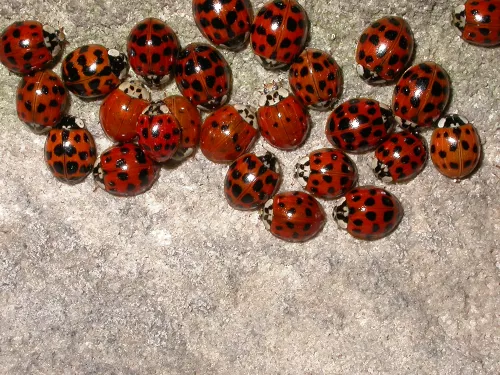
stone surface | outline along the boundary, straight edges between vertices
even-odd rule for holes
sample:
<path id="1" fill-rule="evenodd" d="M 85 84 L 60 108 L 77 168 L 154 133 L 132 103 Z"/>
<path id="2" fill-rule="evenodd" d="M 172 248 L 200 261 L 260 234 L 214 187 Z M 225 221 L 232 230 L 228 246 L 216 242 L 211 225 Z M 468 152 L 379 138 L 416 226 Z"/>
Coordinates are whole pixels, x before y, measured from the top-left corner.
<path id="1" fill-rule="evenodd" d="M 15 88 L 20 78 L 0 68 L 0 145 L 2 157 L 0 181 L 0 373 L 11 374 L 156 374 L 498 374 L 500 370 L 499 286 L 500 172 L 500 89 L 499 68 L 500 48 L 477 48 L 461 41 L 449 21 L 454 2 L 443 0 L 401 1 L 392 0 L 346 1 L 303 1 L 312 25 L 310 46 L 328 50 L 343 68 L 345 84 L 342 100 L 365 95 L 389 104 L 394 87 L 370 87 L 357 78 L 353 55 L 360 32 L 372 21 L 390 13 L 405 17 L 413 29 L 417 43 L 415 61 L 433 60 L 443 65 L 453 80 L 453 98 L 448 112 L 460 112 L 475 123 L 483 143 L 484 157 L 479 171 L 458 184 L 441 176 L 430 163 L 419 177 L 406 184 L 387 187 L 402 200 L 406 214 L 400 226 L 390 237 L 374 242 L 360 242 L 337 228 L 330 215 L 334 202 L 323 202 L 330 219 L 320 236 L 304 244 L 286 244 L 267 233 L 255 212 L 235 212 L 226 204 L 221 187 L 227 167 L 210 163 L 200 152 L 177 168 L 164 168 L 156 185 L 144 195 L 128 199 L 115 198 L 98 189 L 91 178 L 73 187 L 57 182 L 43 164 L 44 137 L 32 134 L 18 121 L 15 110 Z M 204 40 L 192 21 L 190 0 L 142 1 L 66 1 L 22 2 L 10 0 L 0 4 L 0 28 L 20 19 L 36 19 L 64 29 L 69 41 L 66 52 L 89 42 L 124 49 L 129 29 L 143 17 L 156 16 L 173 26 L 182 44 Z M 265 72 L 248 49 L 240 53 L 222 52 L 232 66 L 234 77 L 233 102 L 256 104 L 264 81 L 278 80 L 286 83 L 286 73 Z M 292 176 L 295 162 L 310 150 L 328 145 L 323 130 L 328 113 L 311 112 L 314 126 L 305 145 L 295 152 L 276 151 L 285 174 L 282 190 L 299 189 Z M 98 123 L 99 101 L 85 102 L 73 97 L 71 113 L 84 119 L 101 151 L 110 145 Z M 381 185 L 369 169 L 371 154 L 353 156 L 360 171 L 360 183 Z M 259 153 L 271 148 L 260 139 L 254 149 Z M 165 92 L 178 93 L 175 84 L 168 85 Z M 252 1 L 255 10 L 263 3 Z"/>

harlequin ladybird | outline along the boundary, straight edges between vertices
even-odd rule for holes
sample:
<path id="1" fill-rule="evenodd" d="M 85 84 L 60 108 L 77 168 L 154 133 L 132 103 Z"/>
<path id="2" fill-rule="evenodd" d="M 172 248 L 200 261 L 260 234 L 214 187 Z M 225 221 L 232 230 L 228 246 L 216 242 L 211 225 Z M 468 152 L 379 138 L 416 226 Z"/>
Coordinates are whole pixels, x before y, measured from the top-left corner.
<path id="1" fill-rule="evenodd" d="M 248 0 L 193 0 L 192 3 L 193 16 L 196 24 L 203 36 L 216 45 L 235 51 L 241 50 L 245 46 L 249 36 L 252 16 L 252 9 Z"/>
<path id="2" fill-rule="evenodd" d="M 309 240 L 321 231 L 326 221 L 326 216 L 320 203 L 312 196 L 305 192 L 293 191 L 280 193 L 268 200 L 260 212 L 260 216 L 266 228 L 275 236 L 283 240 L 291 242 L 303 242 Z"/>
<path id="3" fill-rule="evenodd" d="M 272 197 L 278 188 L 281 181 L 280 168 L 277 158 L 272 153 L 268 152 L 264 155 L 259 157 L 252 153 L 244 154 L 234 161 L 229 168 L 225 178 L 224 189 L 225 196 L 230 206 L 239 210 L 251 210 L 263 205 L 268 199 Z"/>
<path id="4" fill-rule="evenodd" d="M 258 128 L 255 116 L 255 109 L 251 107 L 242 105 L 227 105 L 214 112 L 206 118 L 201 128 L 200 143 L 200 148 L 204 155 L 211 161 L 220 163 L 231 162 L 249 150 L 254 143 L 258 134 Z"/>
<path id="5" fill-rule="evenodd" d="M 450 93 L 450 81 L 447 73 L 443 68 L 433 62 L 423 62 L 408 69 L 399 80 L 394 91 L 392 105 L 396 120 L 402 128 L 431 127 L 433 123 L 439 119 L 448 102 Z"/>
<path id="6" fill-rule="evenodd" d="M 393 82 L 404 70 L 413 55 L 414 41 L 412 32 L 408 24 L 403 18 L 394 16 L 382 18 L 374 22 L 367 28 L 363 32 L 358 43 L 356 54 L 357 70 L 360 77 L 370 84 L 376 84 L 389 82 Z"/>
<path id="7" fill-rule="evenodd" d="M 118 86 L 125 77 L 128 69 L 128 64 L 126 55 L 114 49 L 107 49 L 101 45 L 94 44 L 83 46 L 69 53 L 64 59 L 62 63 L 62 78 L 67 88 L 76 95 L 83 98 L 95 98 L 105 96 Z"/>
<path id="8" fill-rule="evenodd" d="M 397 227 L 403 216 L 403 207 L 397 198 L 386 190 L 372 186 L 365 186 L 356 188 L 347 193 L 339 202 L 333 211 L 333 216 L 339 227 L 345 229 L 353 236 L 359 239 L 366 240 L 374 240 L 382 238 L 388 235 Z"/>
<path id="9" fill-rule="evenodd" d="M 393 129 L 395 124 L 392 112 L 389 107 L 375 100 L 366 98 L 360 98 L 356 99 L 351 99 L 341 104 L 332 112 L 327 121 L 325 132 L 327 138 L 330 143 L 344 151 L 361 153 L 374 149 L 382 142 Z"/>
<path id="10" fill-rule="evenodd" d="M 159 173 L 159 166 L 146 156 L 142 149 L 137 145 L 133 143 L 124 143 L 115 145 L 109 148 L 98 157 L 93 170 L 93 175 L 97 185 L 110 194 L 118 196 L 134 196 L 145 192 L 152 186 L 158 177 Z"/>
<path id="11" fill-rule="evenodd" d="M 171 95 L 162 100 L 177 121 L 181 129 L 182 137 L 179 147 L 172 159 L 180 161 L 188 157 L 193 154 L 195 147 L 197 147 L 199 143 L 201 124 L 201 117 L 199 112 L 195 106 L 190 101 L 184 97 L 179 95 Z"/>
<path id="12" fill-rule="evenodd" d="M 180 46 L 179 42 L 175 33 L 165 22 L 155 18 L 146 18 L 135 25 L 132 29 L 127 40 L 127 52 L 131 68 L 139 76 L 150 86 L 158 86 L 168 81 L 171 76 Z"/>
<path id="13" fill-rule="evenodd" d="M 283 88 L 279 88 L 274 84 L 266 87 L 263 94 L 260 99 L 257 114 L 258 124 L 262 135 L 268 143 L 277 148 L 284 150 L 293 150 L 299 147 L 305 140 L 309 132 L 310 124 L 310 120 L 309 115 L 298 99 Z"/>
<path id="14" fill-rule="evenodd" d="M 16 101 L 16 106 L 18 118 L 29 126 L 30 129 L 36 133 L 43 133 L 53 127 L 60 121 L 64 114 L 67 106 L 67 93 L 63 83 L 57 74 L 49 70 L 34 72 L 27 75 L 23 76 L 17 90 Z"/>
<path id="15" fill-rule="evenodd" d="M 139 81 L 130 80 L 124 82 L 116 89 L 111 92 L 103 101 L 100 107 L 99 117 L 101 126 L 104 132 L 111 140 L 119 142 L 127 142 L 132 140 L 137 137 L 136 129 L 137 121 L 140 114 L 148 107 L 150 99 L 150 94 Z"/>
<path id="16" fill-rule="evenodd" d="M 358 178 L 357 169 L 354 162 L 343 152 L 339 150 L 328 148 L 324 148 L 313 151 L 306 156 L 299 160 L 295 167 L 295 178 L 297 178 L 301 186 L 307 191 L 317 197 L 325 199 L 334 199 L 339 197 L 351 189 L 356 183 Z"/>
<path id="17" fill-rule="evenodd" d="M 457 6 L 453 14 L 453 24 L 457 27 L 461 34 L 462 39 L 472 44 L 483 46 L 494 46 L 500 44 L 500 0 L 467 0 L 465 4 Z"/>
<path id="18" fill-rule="evenodd" d="M 438 126 L 434 131 L 431 138 L 431 158 L 433 163 L 439 172 L 447 177 L 455 179 L 461 179 L 466 177 L 472 173 L 479 163 L 481 154 L 481 146 L 480 139 L 476 130 L 467 119 L 458 115 L 449 115 L 439 121 Z"/>
<path id="19" fill-rule="evenodd" d="M 71 184 L 83 181 L 92 170 L 96 159 L 96 148 L 93 137 L 89 131 L 85 129 L 83 121 L 72 116 L 68 116 L 63 118 L 57 126 L 49 131 L 45 144 L 45 160 L 48 167 L 52 174 L 59 180 Z"/>
<path id="20" fill-rule="evenodd" d="M 52 27 L 48 25 L 43 25 L 39 22 L 35 21 L 20 21 L 9 25 L 3 32 L 1 36 L 0 53 L 0 62 L 7 67 L 7 69 L 14 73 L 23 74 L 43 69 L 54 60 L 61 51 L 65 36 L 62 30 L 56 30 Z"/>
<path id="21" fill-rule="evenodd" d="M 225 104 L 228 100 L 232 82 L 232 75 L 230 67 L 224 58 L 216 49 L 209 45 L 197 43 L 192 43 L 182 50 L 178 57 L 175 70 L 175 77 L 177 85 L 182 94 L 201 109 L 209 110 L 213 110 L 220 107 Z"/>
<path id="22" fill-rule="evenodd" d="M 399 133 L 394 133 L 377 148 L 372 164 L 372 168 L 376 176 L 383 181 L 388 183 L 393 182 L 402 182 L 412 179 L 422 171 L 428 158 L 428 154 L 425 145 L 425 140 L 421 137 L 408 131 L 404 131 Z"/>
<path id="23" fill-rule="evenodd" d="M 303 50 L 308 37 L 309 27 L 309 21 L 306 12 L 298 2 L 294 0 L 273 0 L 266 3 L 259 11 L 251 27 L 251 43 L 253 51 L 265 69 L 277 69 L 285 66 L 291 63 Z"/>
<path id="24" fill-rule="evenodd" d="M 175 117 L 170 112 L 168 108 L 162 101 L 154 102 L 139 116 L 136 131 L 139 137 L 137 142 L 143 149 L 147 156 L 159 163 L 169 160 L 176 152 L 181 140 L 181 129 Z"/>
<path id="25" fill-rule="evenodd" d="M 305 106 L 309 106 L 315 109 L 324 110 L 331 108 L 341 95 L 343 87 L 343 76 L 340 68 L 332 56 L 325 52 L 317 49 L 306 48 L 295 60 L 290 67 L 289 74 L 289 82 L 293 93 Z"/>

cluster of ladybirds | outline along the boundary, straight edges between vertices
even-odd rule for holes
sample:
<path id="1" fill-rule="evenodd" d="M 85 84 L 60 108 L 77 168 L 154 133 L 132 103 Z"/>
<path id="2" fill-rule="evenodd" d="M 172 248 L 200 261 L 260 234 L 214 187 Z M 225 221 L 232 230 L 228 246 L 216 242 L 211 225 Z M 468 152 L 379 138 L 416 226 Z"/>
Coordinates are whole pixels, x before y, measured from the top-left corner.
<path id="1" fill-rule="evenodd" d="M 397 198 L 384 189 L 371 186 L 357 187 L 357 168 L 348 154 L 375 150 L 373 170 L 382 181 L 395 183 L 412 179 L 423 169 L 428 157 L 428 150 L 419 132 L 434 125 L 442 116 L 450 96 L 450 81 L 445 69 L 432 62 L 423 62 L 406 69 L 412 58 L 414 42 L 412 31 L 404 19 L 392 15 L 375 21 L 361 33 L 356 53 L 358 74 L 369 84 L 396 84 L 391 108 L 369 98 L 351 99 L 337 106 L 329 116 L 325 131 L 328 140 L 334 147 L 312 151 L 295 165 L 295 176 L 306 191 L 277 192 L 281 179 L 279 162 L 271 152 L 258 156 L 249 152 L 259 133 L 274 148 L 293 151 L 302 145 L 309 133 L 310 121 L 307 109 L 330 110 L 342 94 L 343 80 L 341 70 L 334 58 L 324 51 L 305 47 L 309 29 L 308 15 L 296 0 L 270 0 L 254 16 L 248 0 L 193 0 L 193 16 L 200 31 L 213 45 L 235 51 L 245 48 L 249 39 L 254 53 L 266 69 L 289 68 L 289 83 L 293 93 L 275 84 L 266 86 L 257 110 L 251 106 L 227 104 L 231 90 L 232 73 L 225 59 L 211 44 L 193 43 L 182 49 L 175 33 L 165 22 L 154 18 L 144 19 L 134 26 L 127 39 L 127 54 L 95 44 L 82 46 L 69 53 L 62 61 L 62 78 L 47 68 L 60 53 L 65 39 L 63 32 L 35 21 L 14 22 L 1 35 L 0 60 L 10 71 L 23 75 L 17 91 L 17 111 L 19 118 L 37 133 L 47 133 L 45 160 L 55 178 L 70 183 L 80 182 L 92 171 L 98 185 L 113 195 L 130 196 L 146 192 L 158 178 L 160 163 L 173 159 L 179 161 L 191 155 L 198 145 L 208 159 L 217 163 L 230 163 L 224 185 L 225 196 L 232 207 L 242 210 L 258 209 L 265 226 L 276 236 L 287 241 L 304 241 L 316 235 L 325 224 L 326 216 L 318 199 L 341 199 L 332 213 L 337 223 L 355 237 L 370 240 L 386 236 L 397 226 L 404 213 Z M 456 114 L 441 118 L 432 136 L 430 152 L 433 163 L 443 175 L 456 179 L 464 178 L 476 168 L 480 155 L 480 143 L 476 130 L 468 121 Z M 454 11 L 454 22 L 466 41 L 483 46 L 500 45 L 500 0 L 469 0 Z M 100 110 L 100 121 L 104 132 L 115 144 L 98 157 L 93 137 L 80 120 L 66 114 L 68 99 L 67 89 L 80 98 L 104 98 Z M 173 76 L 182 95 L 174 95 L 151 103 L 149 88 L 159 88 Z M 125 80 L 129 65 L 141 81 Z M 198 108 L 212 112 L 202 123 Z M 404 130 L 393 132 L 397 124 Z"/>

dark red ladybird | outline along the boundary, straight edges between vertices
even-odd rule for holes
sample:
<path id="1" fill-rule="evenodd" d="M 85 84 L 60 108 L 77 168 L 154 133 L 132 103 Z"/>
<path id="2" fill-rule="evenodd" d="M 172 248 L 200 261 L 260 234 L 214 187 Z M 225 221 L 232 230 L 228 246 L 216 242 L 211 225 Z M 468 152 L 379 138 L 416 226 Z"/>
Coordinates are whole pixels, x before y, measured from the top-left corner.
<path id="1" fill-rule="evenodd" d="M 231 69 L 222 55 L 214 48 L 208 44 L 192 43 L 185 47 L 180 53 L 177 60 L 175 71 L 175 77 L 177 85 L 182 95 L 189 99 L 192 103 L 202 109 L 210 111 L 219 108 L 228 101 L 232 83 L 232 76 Z"/>
<path id="2" fill-rule="evenodd" d="M 320 232 L 326 222 L 326 215 L 320 203 L 311 195 L 307 193 L 298 191 L 291 191 L 277 194 L 266 202 L 260 212 L 260 216 L 266 228 L 275 236 L 283 240 L 291 242 L 303 242 L 312 238 Z"/>
<path id="3" fill-rule="evenodd" d="M 500 0 L 467 0 L 465 3 L 456 7 L 453 14 L 453 24 L 457 27 L 460 32 L 462 39 L 472 44 L 489 47 L 500 44 Z"/>
<path id="4" fill-rule="evenodd" d="M 178 39 L 174 31 L 164 22 L 156 18 L 145 18 L 133 27 L 127 39 L 127 50 L 130 66 L 136 74 L 144 80 L 148 86 L 157 86 L 167 82 L 171 77 L 180 47 Z"/>
<path id="5" fill-rule="evenodd" d="M 103 152 L 98 158 L 93 170 L 93 174 L 97 185 L 110 194 L 117 196 L 133 196 L 146 192 L 154 183 L 159 175 L 159 168 L 157 164 L 146 156 L 142 148 L 133 143 L 124 143 L 112 146 Z"/>
<path id="6" fill-rule="evenodd" d="M 356 54 L 357 69 L 359 76 L 368 83 L 373 84 L 393 82 L 404 72 L 405 68 L 410 61 L 413 53 L 414 43 L 413 34 L 408 24 L 403 18 L 395 16 L 388 16 L 380 19 L 374 22 L 367 28 L 363 32 L 358 43 Z"/>
<path id="7" fill-rule="evenodd" d="M 263 205 L 266 201 L 272 197 L 278 188 L 281 181 L 281 174 L 277 158 L 272 153 L 268 152 L 262 156 L 257 156 L 252 153 L 245 154 L 241 156 L 232 163 L 227 172 L 224 185 L 224 194 L 230 206 L 239 210 L 250 210 L 255 209 Z"/>
<path id="8" fill-rule="evenodd" d="M 248 0 L 193 0 L 192 3 L 193 16 L 196 24 L 203 36 L 215 45 L 235 51 L 241 50 L 245 46 L 250 34 L 250 28 L 252 21 L 252 10 L 251 5 Z"/>
<path id="9" fill-rule="evenodd" d="M 377 148 L 372 164 L 372 168 L 376 176 L 384 182 L 390 183 L 393 182 L 401 182 L 409 180 L 418 175 L 423 169 L 428 158 L 428 154 L 424 139 L 420 136 L 407 131 L 394 133 Z"/>
<path id="10" fill-rule="evenodd" d="M 327 138 L 330 143 L 344 151 L 362 153 L 376 148 L 388 135 L 393 129 L 395 124 L 392 112 L 389 107 L 375 100 L 366 98 L 359 98 L 355 99 L 351 99 L 341 104 L 332 112 L 327 121 L 325 132 Z"/>
<path id="11" fill-rule="evenodd" d="M 323 148 L 311 152 L 306 156 L 299 160 L 295 167 L 295 177 L 303 188 L 310 193 L 317 197 L 325 199 L 335 199 L 341 196 L 354 187 L 357 181 L 358 177 L 357 169 L 354 162 L 343 152 L 339 150 L 328 148 Z"/>
<path id="12" fill-rule="evenodd" d="M 22 121 L 27 124 L 32 131 L 39 134 L 47 131 L 58 124 L 66 111 L 68 100 L 67 92 L 62 81 L 59 76 L 50 70 L 34 72 L 22 77 L 21 81 L 17 89 L 16 100 L 16 106 L 18 118 Z"/>
<path id="13" fill-rule="evenodd" d="M 309 29 L 309 21 L 306 12 L 300 4 L 294 0 L 273 0 L 268 2 L 260 9 L 255 18 L 251 28 L 251 43 L 253 51 L 265 69 L 277 69 L 285 66 L 291 64 L 296 57 L 300 55 L 305 46 L 308 37 Z"/>
<path id="14" fill-rule="evenodd" d="M 83 181 L 92 170 L 96 159 L 96 148 L 93 137 L 89 131 L 85 129 L 83 121 L 72 116 L 67 116 L 62 119 L 60 123 L 49 131 L 45 144 L 44 150 L 45 160 L 48 167 L 52 174 L 60 181 L 72 184 Z"/>
<path id="15" fill-rule="evenodd" d="M 403 217 L 403 207 L 397 198 L 386 190 L 372 186 L 366 186 L 353 189 L 342 198 L 334 209 L 333 216 L 339 227 L 345 229 L 353 236 L 359 239 L 366 240 L 376 240 L 384 237 L 391 233 L 397 226 Z"/>
<path id="16" fill-rule="evenodd" d="M 48 25 L 43 25 L 39 22 L 26 20 L 28 21 L 18 21 L 8 26 L 1 35 L 0 50 L 0 62 L 8 68 L 12 73 L 24 74 L 46 68 L 60 53 L 65 40 L 65 36 L 62 30 L 56 30 L 52 27 Z"/>
<path id="17" fill-rule="evenodd" d="M 330 54 L 320 50 L 311 48 L 306 48 L 294 61 L 290 66 L 289 75 L 289 82 L 293 93 L 304 105 L 319 110 L 326 110 L 332 107 L 341 95 L 343 88 L 343 78 L 341 69 L 337 63 Z"/>

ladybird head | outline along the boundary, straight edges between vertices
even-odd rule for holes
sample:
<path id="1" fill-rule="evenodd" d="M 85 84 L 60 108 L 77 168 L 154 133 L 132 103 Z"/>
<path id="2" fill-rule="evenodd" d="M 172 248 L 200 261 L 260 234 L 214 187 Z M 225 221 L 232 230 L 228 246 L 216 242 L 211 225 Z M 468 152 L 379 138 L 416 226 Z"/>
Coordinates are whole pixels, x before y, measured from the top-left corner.
<path id="1" fill-rule="evenodd" d="M 108 52 L 109 59 L 112 72 L 121 80 L 124 79 L 127 74 L 129 66 L 128 61 L 127 55 L 115 49 L 109 49 Z"/>
<path id="2" fill-rule="evenodd" d="M 384 125 L 388 133 L 394 128 L 395 124 L 395 119 L 394 114 L 390 107 L 383 103 L 379 103 L 379 105 Z"/>
<path id="3" fill-rule="evenodd" d="M 258 125 L 256 119 L 256 111 L 254 107 L 240 104 L 235 104 L 234 107 L 236 110 L 244 120 L 254 128 L 258 131 Z"/>
<path id="4" fill-rule="evenodd" d="M 296 164 L 295 167 L 295 172 L 294 176 L 298 181 L 300 185 L 304 188 L 306 187 L 310 176 L 311 171 L 310 164 L 310 160 L 309 155 L 302 157 Z"/>
<path id="5" fill-rule="evenodd" d="M 185 147 L 180 147 L 172 157 L 173 160 L 176 161 L 181 161 L 187 158 L 193 154 L 195 149 L 192 147 L 187 148 Z"/>
<path id="6" fill-rule="evenodd" d="M 258 157 L 265 166 L 270 170 L 278 174 L 282 173 L 281 172 L 281 169 L 278 160 L 276 156 L 270 152 L 266 152 L 266 154 L 262 156 Z"/>
<path id="7" fill-rule="evenodd" d="M 464 4 L 461 4 L 454 9 L 452 17 L 453 18 L 452 23 L 455 27 L 456 26 L 461 33 L 464 30 L 466 21 L 465 6 Z"/>
<path id="8" fill-rule="evenodd" d="M 348 224 L 349 209 L 347 205 L 346 197 L 342 197 L 339 201 L 337 205 L 335 207 L 333 211 L 333 217 L 334 219 L 337 223 L 340 228 L 346 229 Z"/>
<path id="9" fill-rule="evenodd" d="M 150 74 L 152 75 L 141 76 L 140 78 L 145 82 L 148 87 L 157 87 L 161 86 L 166 83 L 170 79 L 170 75 L 156 75 Z"/>
<path id="10" fill-rule="evenodd" d="M 259 61 L 264 68 L 269 70 L 273 70 L 282 68 L 288 65 L 287 63 L 283 63 L 275 60 L 265 58 L 261 56 L 257 55 L 256 55 Z"/>
<path id="11" fill-rule="evenodd" d="M 58 128 L 67 130 L 76 129 L 81 129 L 85 128 L 85 124 L 83 120 L 74 116 L 72 116 L 68 115 L 63 117 L 57 126 Z"/>
<path id="12" fill-rule="evenodd" d="M 60 52 L 62 48 L 61 46 L 65 41 L 65 35 L 62 28 L 59 30 L 54 29 L 51 25 L 43 25 L 43 31 L 44 43 L 47 48 L 51 51 L 52 56 L 57 56 Z"/>
<path id="13" fill-rule="evenodd" d="M 383 84 L 387 82 L 387 81 L 379 76 L 375 71 L 376 70 L 370 70 L 360 64 L 357 64 L 356 69 L 359 76 L 365 81 L 370 84 Z"/>
<path id="14" fill-rule="evenodd" d="M 250 35 L 249 31 L 247 33 L 239 35 L 236 37 L 227 41 L 226 43 L 219 45 L 231 51 L 232 51 L 236 52 L 241 50 L 246 46 L 246 42 L 247 42 Z"/>
<path id="15" fill-rule="evenodd" d="M 97 186 L 104 190 L 105 190 L 104 179 L 104 172 L 101 165 L 100 158 L 99 156 L 94 164 L 93 173 L 94 180 Z"/>
<path id="16" fill-rule="evenodd" d="M 278 104 L 282 100 L 288 97 L 290 94 L 288 90 L 284 88 L 279 86 L 277 82 L 273 81 L 272 83 L 264 84 L 264 89 L 262 94 L 259 100 L 259 106 L 270 106 Z"/>
<path id="17" fill-rule="evenodd" d="M 219 97 L 213 97 L 205 103 L 201 104 L 200 103 L 197 107 L 201 110 L 210 111 L 212 111 L 226 104 L 229 98 L 227 94 L 224 95 Z"/>
<path id="18" fill-rule="evenodd" d="M 448 115 L 443 118 L 439 120 L 438 125 L 439 128 L 457 128 L 463 125 L 469 124 L 469 121 L 464 117 L 457 114 L 450 114 L 452 115 Z"/>
<path id="19" fill-rule="evenodd" d="M 383 181 L 383 182 L 388 183 L 394 182 L 393 178 L 389 171 L 389 167 L 385 164 L 380 161 L 377 157 L 373 157 L 371 166 L 373 171 L 377 177 Z"/>
<path id="20" fill-rule="evenodd" d="M 264 225 L 267 230 L 270 230 L 272 221 L 273 219 L 273 198 L 272 198 L 268 200 L 260 210 L 259 214 L 262 221 L 263 221 Z"/>
<path id="21" fill-rule="evenodd" d="M 171 114 L 170 110 L 166 104 L 163 101 L 159 100 L 161 101 L 156 101 L 151 103 L 148 107 L 146 107 L 142 113 L 148 116 L 152 116 L 166 114 Z"/>
<path id="22" fill-rule="evenodd" d="M 127 80 L 120 84 L 118 88 L 126 94 L 134 98 L 143 99 L 147 101 L 151 101 L 151 94 L 141 82 L 137 80 Z"/>

